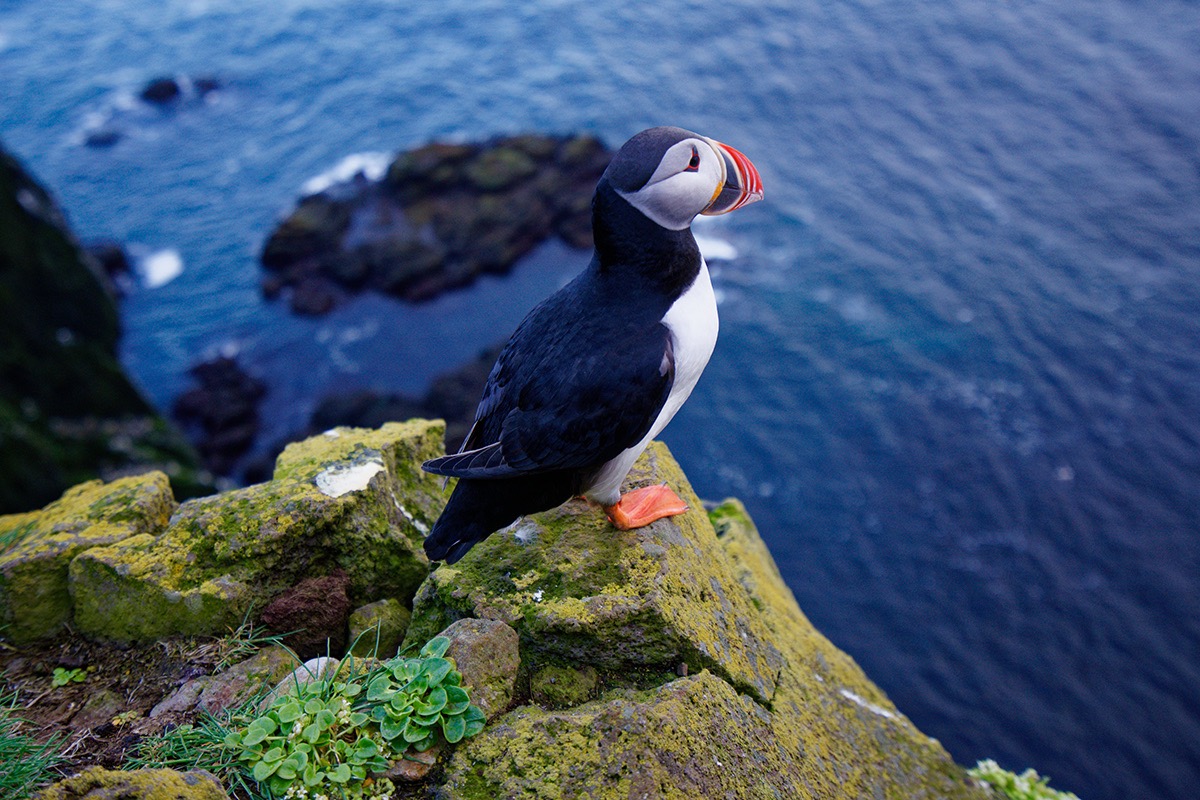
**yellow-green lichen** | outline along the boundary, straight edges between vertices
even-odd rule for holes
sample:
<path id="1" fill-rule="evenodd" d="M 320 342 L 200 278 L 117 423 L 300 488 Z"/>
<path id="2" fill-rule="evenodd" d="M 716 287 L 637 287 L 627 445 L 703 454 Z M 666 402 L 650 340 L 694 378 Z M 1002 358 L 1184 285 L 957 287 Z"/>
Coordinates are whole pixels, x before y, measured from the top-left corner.
<path id="1" fill-rule="evenodd" d="M 52 785 L 35 796 L 34 800 L 82 800 L 86 798 L 137 798 L 141 800 L 228 800 L 228 796 L 214 776 L 204 771 L 179 772 L 169 769 L 147 769 L 131 771 L 109 770 L 98 767 L 91 767 L 78 774 Z"/>
<path id="2" fill-rule="evenodd" d="M 577 500 L 520 522 L 513 531 L 499 532 L 475 547 L 450 573 L 440 569 L 431 576 L 416 604 L 410 643 L 419 635 L 437 633 L 422 617 L 441 623 L 449 617 L 475 616 L 502 620 L 519 628 L 525 648 L 535 657 L 584 663 L 609 671 L 686 663 L 693 669 L 710 668 L 765 703 L 770 701 L 782 659 L 745 594 L 727 592 L 726 585 L 735 582 L 700 501 L 664 446 L 655 442 L 630 472 L 629 487 L 668 482 L 693 510 L 636 531 L 616 531 L 598 508 Z"/>
<path id="3" fill-rule="evenodd" d="M 142 640 L 180 633 L 218 633 L 299 580 L 341 568 L 349 576 L 351 601 L 364 602 L 390 596 L 407 603 L 429 570 L 422 546 L 424 532 L 436 517 L 444 500 L 437 480 L 420 474 L 412 460 L 440 454 L 442 423 L 417 420 L 373 430 L 341 428 L 289 446 L 279 458 L 275 478 L 265 483 L 184 503 L 164 531 L 151 540 L 128 541 L 81 555 L 70 572 L 80 629 L 94 637 L 121 640 Z M 349 486 L 323 480 L 323 476 L 354 469 L 365 463 L 375 465 Z"/>
<path id="4" fill-rule="evenodd" d="M 42 510 L 0 519 L 0 531 L 9 530 L 10 545 L 0 556 L 0 621 L 7 623 L 6 635 L 16 641 L 26 641 L 53 635 L 71 620 L 72 605 L 68 587 L 69 564 L 75 557 L 91 548 L 113 544 L 134 536 L 155 534 L 164 527 L 176 506 L 167 477 L 160 471 L 123 478 L 108 483 L 93 481 L 78 485 Z"/>
<path id="5" fill-rule="evenodd" d="M 520 631 L 523 669 L 534 703 L 572 706 L 559 712 L 528 704 L 510 711 L 451 757 L 440 792 L 451 798 L 760 798 L 880 797 L 885 798 L 986 798 L 937 744 L 914 728 L 848 657 L 819 634 L 802 614 L 744 508 L 729 500 L 707 514 L 664 448 L 656 444 L 633 469 L 631 486 L 667 481 L 694 510 L 635 532 L 615 532 L 596 511 L 576 502 L 530 519 L 478 546 L 453 568 L 435 571 L 418 594 L 413 620 L 436 634 L 436 625 L 461 616 L 503 618 Z M 598 667 L 596 688 L 566 700 L 552 696 L 560 677 Z M 674 676 L 680 665 L 693 672 L 690 678 Z"/>

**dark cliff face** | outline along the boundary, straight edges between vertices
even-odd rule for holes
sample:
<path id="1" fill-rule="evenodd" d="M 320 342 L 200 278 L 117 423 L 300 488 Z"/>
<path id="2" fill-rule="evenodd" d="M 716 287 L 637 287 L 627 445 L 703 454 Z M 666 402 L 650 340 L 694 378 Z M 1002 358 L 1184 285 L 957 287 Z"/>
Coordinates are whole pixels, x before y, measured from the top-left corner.
<path id="1" fill-rule="evenodd" d="M 148 466 L 159 466 L 178 477 L 178 489 L 187 495 L 202 491 L 206 481 L 198 475 L 196 458 L 180 435 L 152 409 L 123 371 L 115 355 L 120 321 L 107 280 L 75 241 L 49 194 L 5 151 L 0 148 L 0 513 L 36 508 L 57 497 L 68 486 L 91 477 L 110 476 Z"/>

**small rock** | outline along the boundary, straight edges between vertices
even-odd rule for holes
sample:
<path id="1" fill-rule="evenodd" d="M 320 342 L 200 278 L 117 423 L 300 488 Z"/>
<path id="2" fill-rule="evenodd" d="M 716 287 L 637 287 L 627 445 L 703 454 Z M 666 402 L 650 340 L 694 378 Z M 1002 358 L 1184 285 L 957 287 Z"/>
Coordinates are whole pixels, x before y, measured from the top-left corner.
<path id="1" fill-rule="evenodd" d="M 244 702 L 259 692 L 266 685 L 274 685 L 293 670 L 295 663 L 293 655 L 283 647 L 273 646 L 261 650 L 253 656 L 212 677 L 202 692 L 197 706 L 200 710 L 215 714 Z"/>
<path id="2" fill-rule="evenodd" d="M 451 643 L 446 655 L 455 660 L 473 704 L 479 707 L 490 720 L 506 709 L 512 699 L 518 669 L 520 665 L 519 638 L 515 630 L 501 621 L 467 618 L 456 621 L 438 635 L 449 637 Z"/>
<path id="3" fill-rule="evenodd" d="M 547 666 L 540 669 L 532 676 L 530 688 L 532 699 L 542 707 L 559 709 L 571 707 L 589 701 L 598 684 L 598 674 L 594 667 L 584 666 L 581 670 L 567 667 Z"/>
<path id="4" fill-rule="evenodd" d="M 84 729 L 89 730 L 109 722 L 118 714 L 127 709 L 127 704 L 122 696 L 107 688 L 101 688 L 92 692 L 82 707 L 72 718 L 72 727 L 76 729 Z"/>
<path id="5" fill-rule="evenodd" d="M 402 758 L 393 763 L 386 772 L 382 773 L 380 777 L 395 781 L 414 782 L 423 780 L 434 767 L 441 752 L 441 745 L 437 744 L 424 752 L 410 751 Z"/>
<path id="6" fill-rule="evenodd" d="M 182 773 L 171 769 L 113 770 L 94 767 L 52 785 L 34 796 L 34 800 L 104 800 L 109 799 L 129 800 L 230 800 L 215 775 L 203 770 L 193 770 Z"/>
<path id="7" fill-rule="evenodd" d="M 196 707 L 204 690 L 212 679 L 206 676 L 187 681 L 174 692 L 162 700 L 152 708 L 147 717 L 152 719 L 168 713 L 187 713 Z"/>
<path id="8" fill-rule="evenodd" d="M 264 610 L 261 616 L 262 622 L 276 632 L 287 634 L 284 641 L 304 659 L 328 652 L 343 653 L 346 642 L 346 627 L 351 605 L 347 592 L 350 580 L 345 572 L 339 570 L 328 576 L 304 579 L 274 599 Z"/>
<path id="9" fill-rule="evenodd" d="M 407 629 L 411 614 L 410 610 L 396 600 L 388 598 L 366 605 L 352 612 L 348 621 L 349 639 L 352 644 L 351 652 L 356 656 L 386 659 L 395 655 Z"/>

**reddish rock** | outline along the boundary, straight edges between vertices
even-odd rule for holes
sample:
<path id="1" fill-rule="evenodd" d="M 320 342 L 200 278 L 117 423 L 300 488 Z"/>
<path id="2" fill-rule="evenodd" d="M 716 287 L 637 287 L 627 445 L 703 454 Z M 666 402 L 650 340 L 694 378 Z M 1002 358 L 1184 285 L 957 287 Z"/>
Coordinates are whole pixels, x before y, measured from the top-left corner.
<path id="1" fill-rule="evenodd" d="M 339 570 L 327 576 L 305 579 L 277 597 L 265 608 L 261 616 L 262 622 L 274 631 L 289 634 L 283 641 L 304 659 L 328 653 L 341 655 L 345 650 L 347 622 L 352 607 L 347 591 L 351 580 L 345 572 Z"/>

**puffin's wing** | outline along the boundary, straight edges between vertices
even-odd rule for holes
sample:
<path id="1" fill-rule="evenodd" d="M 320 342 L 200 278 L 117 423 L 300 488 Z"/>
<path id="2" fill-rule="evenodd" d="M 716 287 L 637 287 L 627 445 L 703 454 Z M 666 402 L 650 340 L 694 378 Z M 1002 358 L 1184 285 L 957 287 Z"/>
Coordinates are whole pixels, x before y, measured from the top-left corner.
<path id="1" fill-rule="evenodd" d="M 665 403 L 673 383 L 675 368 L 670 332 L 659 324 L 650 335 L 627 335 L 617 348 L 573 359 L 571 363 L 544 363 L 507 389 L 512 401 L 499 424 L 498 441 L 426 462 L 423 469 L 434 474 L 470 479 L 494 479 L 556 470 L 598 467 L 644 438 Z M 474 431 L 492 427 L 480 419 Z"/>

